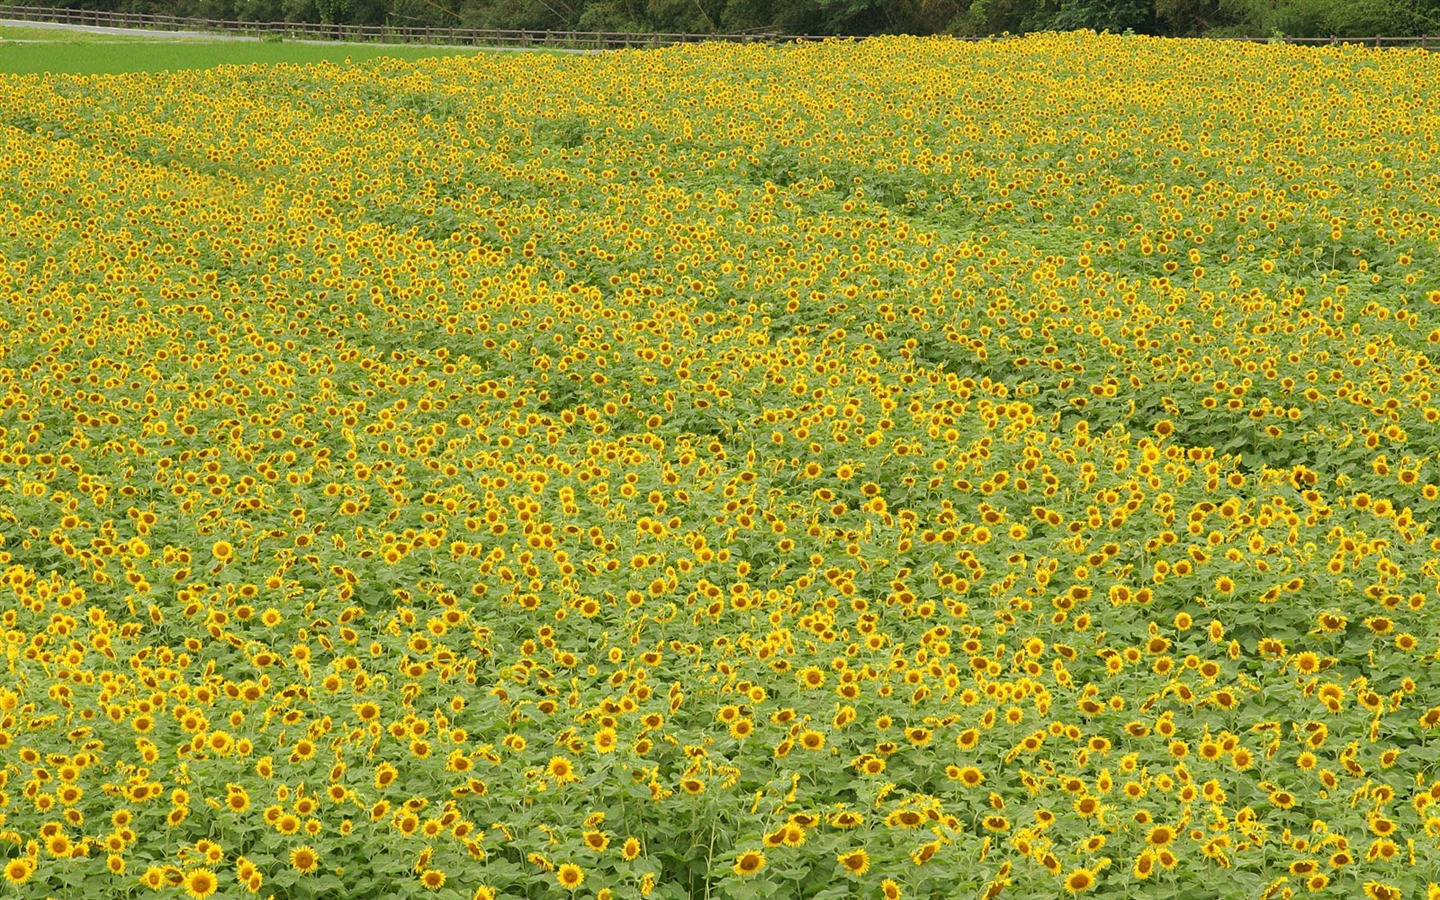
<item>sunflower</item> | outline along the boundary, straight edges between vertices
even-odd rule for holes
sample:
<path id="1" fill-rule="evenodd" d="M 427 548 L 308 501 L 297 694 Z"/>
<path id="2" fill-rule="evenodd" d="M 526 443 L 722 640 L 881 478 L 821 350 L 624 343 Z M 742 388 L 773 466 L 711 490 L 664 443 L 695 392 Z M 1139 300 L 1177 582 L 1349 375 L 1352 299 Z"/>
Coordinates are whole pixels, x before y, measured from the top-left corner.
<path id="1" fill-rule="evenodd" d="M 318 867 L 318 855 L 314 849 L 308 845 L 302 845 L 291 850 L 289 857 L 291 865 L 298 871 L 305 874 L 313 873 Z"/>
<path id="2" fill-rule="evenodd" d="M 68 857 L 73 849 L 73 845 L 67 836 L 63 834 L 53 834 L 46 843 L 46 849 L 53 857 Z"/>
<path id="3" fill-rule="evenodd" d="M 577 889 L 583 884 L 585 877 L 583 870 L 577 865 L 567 863 L 559 866 L 556 877 L 560 885 L 568 890 L 573 891 Z"/>
<path id="4" fill-rule="evenodd" d="M 733 870 L 736 874 L 743 876 L 754 875 L 764 868 L 766 861 L 764 854 L 758 850 L 750 850 L 741 854 L 734 863 Z"/>
<path id="5" fill-rule="evenodd" d="M 864 848 L 859 848 L 836 855 L 837 861 L 853 876 L 861 876 L 870 868 L 870 861 L 868 853 Z"/>
<path id="6" fill-rule="evenodd" d="M 7 861 L 3 871 L 5 879 L 9 882 L 16 885 L 23 884 L 31 879 L 36 869 L 36 863 L 28 857 L 22 857 Z"/>
<path id="7" fill-rule="evenodd" d="M 1275 790 L 1270 793 L 1269 798 L 1270 803 L 1276 807 L 1283 810 L 1291 809 L 1296 804 L 1296 799 L 1294 795 L 1287 791 L 1281 790 Z"/>
<path id="8" fill-rule="evenodd" d="M 251 801 L 249 796 L 244 788 L 233 784 L 228 786 L 228 790 L 225 803 L 228 809 L 234 812 L 244 812 L 249 808 Z"/>
<path id="9" fill-rule="evenodd" d="M 563 756 L 555 756 L 550 759 L 546 771 L 559 784 L 566 784 L 578 780 L 573 763 L 567 758 Z"/>
<path id="10" fill-rule="evenodd" d="M 912 862 L 917 866 L 919 866 L 929 862 L 940 849 L 942 845 L 939 841 L 931 841 L 914 850 L 909 856 Z"/>
<path id="11" fill-rule="evenodd" d="M 1095 874 L 1087 869 L 1082 868 L 1071 871 L 1064 879 L 1064 888 L 1069 893 L 1077 893 L 1088 890 L 1096 883 Z"/>
<path id="12" fill-rule="evenodd" d="M 181 882 L 187 895 L 194 900 L 204 900 L 216 892 L 218 885 L 218 880 L 214 873 L 207 869 L 197 869 L 185 873 Z"/>
<path id="13" fill-rule="evenodd" d="M 1400 889 L 1386 883 L 1375 881 L 1367 881 L 1362 886 L 1365 896 L 1371 900 L 1399 900 L 1403 895 Z"/>
<path id="14" fill-rule="evenodd" d="M 855 828 L 864 823 L 864 818 L 862 814 L 853 811 L 843 810 L 830 816 L 829 820 L 829 824 L 834 827 L 844 829 Z"/>
<path id="15" fill-rule="evenodd" d="M 398 776 L 398 770 L 391 764 L 387 762 L 383 762 L 376 767 L 374 774 L 374 782 L 377 789 L 383 789 L 389 786 Z"/>
<path id="16" fill-rule="evenodd" d="M 1155 867 L 1155 858 L 1153 852 L 1147 849 L 1137 857 L 1132 870 L 1133 875 L 1138 879 L 1145 879 L 1149 877 L 1154 873 Z"/>
<path id="17" fill-rule="evenodd" d="M 911 809 L 897 809 L 888 814 L 886 818 L 886 825 L 897 826 L 904 828 L 918 828 L 926 819 L 921 813 Z"/>
<path id="18" fill-rule="evenodd" d="M 446 883 L 446 876 L 443 871 L 436 869 L 425 869 L 420 875 L 420 879 L 424 888 L 428 890 L 438 890 Z"/>
<path id="19" fill-rule="evenodd" d="M 893 879 L 884 879 L 881 883 L 881 893 L 883 900 L 901 900 L 903 894 L 899 885 Z"/>

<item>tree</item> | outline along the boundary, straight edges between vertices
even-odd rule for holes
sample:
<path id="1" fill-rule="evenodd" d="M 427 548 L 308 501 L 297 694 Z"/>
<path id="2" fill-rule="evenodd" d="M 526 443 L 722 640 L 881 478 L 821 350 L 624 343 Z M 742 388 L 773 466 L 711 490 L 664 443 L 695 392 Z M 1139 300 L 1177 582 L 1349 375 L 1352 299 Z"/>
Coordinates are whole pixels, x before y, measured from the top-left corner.
<path id="1" fill-rule="evenodd" d="M 1235 23 L 1229 30 L 1264 36 L 1276 32 L 1295 37 L 1328 37 L 1405 36 L 1422 34 L 1437 27 L 1437 4 L 1432 0 L 1278 0 L 1220 0 L 1220 11 Z"/>
<path id="2" fill-rule="evenodd" d="M 479 28 L 536 29 L 568 30 L 579 27 L 585 4 L 582 0 L 469 0 L 458 10 L 463 26 Z"/>
<path id="3" fill-rule="evenodd" d="M 1155 11 L 1151 0 L 1063 0 L 1054 19 L 1054 26 L 1060 30 L 1090 29 L 1117 33 L 1129 30 L 1140 32 L 1153 32 L 1155 24 Z"/>
<path id="4" fill-rule="evenodd" d="M 1164 33 L 1177 36 L 1201 34 L 1211 29 L 1233 23 L 1222 11 L 1219 0 L 1155 0 L 1155 16 L 1158 29 Z"/>

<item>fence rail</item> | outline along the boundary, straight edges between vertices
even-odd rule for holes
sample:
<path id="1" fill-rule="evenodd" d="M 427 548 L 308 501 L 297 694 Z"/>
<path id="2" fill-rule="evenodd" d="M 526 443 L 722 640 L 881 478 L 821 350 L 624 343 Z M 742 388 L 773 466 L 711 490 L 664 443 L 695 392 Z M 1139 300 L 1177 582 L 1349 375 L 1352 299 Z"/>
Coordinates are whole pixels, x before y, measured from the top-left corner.
<path id="1" fill-rule="evenodd" d="M 1419 36 L 1331 37 L 1237 37 L 1219 38 L 1223 40 L 1258 43 L 1271 43 L 1282 42 L 1287 44 L 1310 45 L 1357 45 L 1378 48 L 1388 47 L 1415 48 L 1426 50 L 1440 50 L 1440 38 L 1426 35 Z"/>
<path id="2" fill-rule="evenodd" d="M 287 22 L 254 22 L 178 17 L 169 15 L 25 6 L 0 5 L 0 18 L 39 22 L 158 31 L 188 31 L 336 41 L 443 45 L 599 49 L 645 48 L 708 41 L 755 43 L 825 40 L 825 36 L 766 33 L 730 34 L 644 33 L 565 31 L 522 29 L 482 29 L 436 26 L 389 26 Z"/>
<path id="3" fill-rule="evenodd" d="M 333 41 L 471 46 L 589 49 L 599 50 L 656 47 L 711 41 L 738 43 L 765 43 L 824 40 L 838 36 L 791 35 L 763 32 L 743 34 L 634 33 L 512 29 L 482 29 L 436 26 L 387 26 L 290 22 L 246 22 L 139 13 L 0 4 L 0 18 L 38 22 L 157 31 L 188 31 Z M 1230 37 L 1221 40 L 1310 45 L 1359 45 L 1371 47 L 1406 47 L 1440 51 L 1440 40 L 1427 35 L 1407 37 L 1302 38 L 1298 37 Z M 992 40 L 985 37 L 964 37 L 959 40 L 975 41 Z"/>

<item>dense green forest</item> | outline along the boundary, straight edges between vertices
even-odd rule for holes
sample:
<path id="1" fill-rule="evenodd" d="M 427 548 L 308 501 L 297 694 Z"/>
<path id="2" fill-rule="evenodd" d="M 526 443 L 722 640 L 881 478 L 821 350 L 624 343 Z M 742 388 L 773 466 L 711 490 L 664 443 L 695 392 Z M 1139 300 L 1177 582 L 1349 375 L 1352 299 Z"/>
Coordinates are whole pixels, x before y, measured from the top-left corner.
<path id="1" fill-rule="evenodd" d="M 391 25 L 452 25 L 470 27 L 651 32 L 869 35 L 887 33 L 976 35 L 1078 29 L 1172 35 L 1337 37 L 1440 34 L 1440 0 L 68 0 L 68 6 L 252 21 L 307 21 Z M 54 0 L 37 0 L 37 5 L 58 5 Z"/>

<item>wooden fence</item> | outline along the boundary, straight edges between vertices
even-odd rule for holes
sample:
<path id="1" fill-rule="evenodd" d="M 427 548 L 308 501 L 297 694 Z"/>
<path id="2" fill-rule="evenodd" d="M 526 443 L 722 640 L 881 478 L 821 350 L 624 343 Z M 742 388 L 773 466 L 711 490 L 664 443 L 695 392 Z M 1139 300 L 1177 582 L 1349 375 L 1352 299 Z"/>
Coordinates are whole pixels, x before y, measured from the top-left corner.
<path id="1" fill-rule="evenodd" d="M 1378 49 L 1387 47 L 1429 50 L 1440 50 L 1440 38 L 1433 38 L 1426 35 L 1419 36 L 1397 37 L 1378 36 L 1374 37 L 1278 37 L 1265 38 L 1257 37 L 1240 37 L 1218 38 L 1222 40 L 1261 43 L 1281 43 L 1304 45 L 1357 45 L 1371 47 Z"/>
<path id="2" fill-rule="evenodd" d="M 288 22 L 249 22 L 192 18 L 153 14 L 30 6 L 0 5 L 0 18 L 38 22 L 157 31 L 192 31 L 309 40 L 441 45 L 611 50 L 616 49 L 656 47 L 711 41 L 738 43 L 766 43 L 825 40 L 836 36 L 778 34 L 774 33 L 714 34 L 596 32 L 420 26 L 382 26 Z M 1266 43 L 1278 41 L 1307 45 L 1332 45 L 1343 44 L 1440 50 L 1440 40 L 1426 36 L 1404 37 L 1373 37 L 1354 38 L 1236 37 L 1223 40 Z M 991 40 L 983 37 L 960 40 Z"/>
<path id="3" fill-rule="evenodd" d="M 598 32 L 390 25 L 382 26 L 293 22 L 249 22 L 180 17 L 165 15 L 59 8 L 0 5 L 0 18 L 38 22 L 157 31 L 192 31 L 293 39 L 379 43 L 536 48 L 595 49 L 600 50 L 655 47 L 709 41 L 756 43 L 824 40 L 825 36 L 761 33 L 728 35 L 708 34 Z"/>

